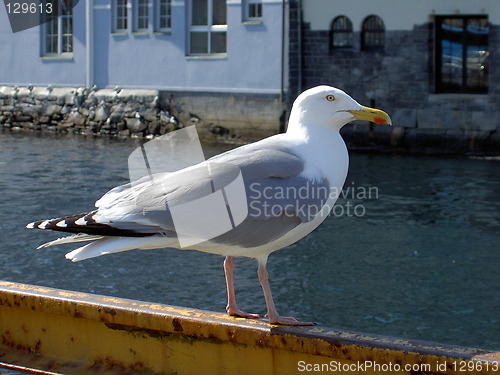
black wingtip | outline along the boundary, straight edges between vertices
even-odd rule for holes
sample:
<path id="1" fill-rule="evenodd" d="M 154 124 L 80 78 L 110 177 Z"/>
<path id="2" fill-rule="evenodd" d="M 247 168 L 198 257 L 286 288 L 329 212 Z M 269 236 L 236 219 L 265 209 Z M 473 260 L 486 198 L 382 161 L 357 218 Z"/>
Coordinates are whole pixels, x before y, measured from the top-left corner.
<path id="1" fill-rule="evenodd" d="M 26 228 L 31 229 L 53 230 L 62 232 L 92 234 L 90 235 L 114 236 L 139 237 L 152 236 L 155 233 L 141 233 L 126 229 L 115 228 L 107 224 L 102 224 L 95 221 L 94 215 L 97 211 L 95 210 L 90 212 L 53 219 L 35 221 L 26 225 Z"/>

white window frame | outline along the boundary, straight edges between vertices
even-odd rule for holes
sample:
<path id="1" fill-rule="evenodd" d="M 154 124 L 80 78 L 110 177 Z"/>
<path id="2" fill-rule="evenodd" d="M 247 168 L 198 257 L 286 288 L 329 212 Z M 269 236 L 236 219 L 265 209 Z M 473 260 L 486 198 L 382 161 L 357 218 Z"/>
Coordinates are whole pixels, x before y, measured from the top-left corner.
<path id="1" fill-rule="evenodd" d="M 262 22 L 263 16 L 263 4 L 262 0 L 243 0 L 243 21 L 246 22 Z M 250 7 L 253 6 L 260 7 L 260 15 L 256 16 L 251 16 Z"/>
<path id="2" fill-rule="evenodd" d="M 134 32 L 148 32 L 150 24 L 150 0 L 133 0 L 133 5 L 134 5 L 133 9 L 134 27 Z M 140 16 L 140 9 L 141 7 L 146 9 L 146 15 L 144 16 Z M 141 25 L 141 17 L 144 22 L 145 19 L 146 25 Z"/>
<path id="3" fill-rule="evenodd" d="M 47 57 L 54 56 L 72 56 L 74 49 L 74 36 L 73 13 L 73 7 L 71 6 L 67 12 L 61 11 L 60 16 L 52 18 L 49 22 L 45 23 L 43 29 L 43 51 L 42 55 Z M 47 40 L 49 36 L 55 37 L 57 41 L 56 51 L 47 51 L 49 44 Z M 64 29 L 64 22 L 70 22 L 70 32 L 63 33 Z M 65 40 L 67 37 L 71 38 L 70 50 L 67 50 L 67 44 L 65 44 Z M 49 35 L 49 28 L 55 24 L 56 32 Z"/>
<path id="4" fill-rule="evenodd" d="M 155 0 L 155 30 L 159 32 L 171 32 L 172 26 L 172 0 Z M 166 6 L 165 7 L 167 14 L 161 14 L 162 6 Z M 161 27 L 162 21 L 165 20 L 167 27 Z"/>
<path id="5" fill-rule="evenodd" d="M 112 14 L 113 18 L 113 23 L 112 21 L 113 28 L 112 33 L 125 33 L 129 31 L 130 25 L 130 2 L 127 0 L 113 0 L 113 10 Z M 125 9 L 126 13 L 124 17 L 118 17 L 118 11 L 119 7 Z M 122 25 L 119 25 L 119 20 L 125 20 L 126 24 L 126 27 L 122 27 Z M 120 1 L 123 4 L 119 4 Z"/>
<path id="6" fill-rule="evenodd" d="M 207 14 L 207 25 L 200 25 L 192 26 L 193 4 L 192 0 L 190 2 L 190 25 L 188 37 L 188 56 L 227 56 L 227 14 L 226 17 L 226 25 L 212 25 L 213 15 L 213 0 L 207 0 L 208 5 Z M 207 53 L 193 53 L 191 49 L 191 35 L 196 32 L 203 33 L 207 33 Z M 212 48 L 211 43 L 211 37 L 213 33 L 226 33 L 226 50 L 223 52 L 216 52 L 214 53 L 210 52 Z M 226 3 L 226 13 L 227 11 L 227 1 Z"/>

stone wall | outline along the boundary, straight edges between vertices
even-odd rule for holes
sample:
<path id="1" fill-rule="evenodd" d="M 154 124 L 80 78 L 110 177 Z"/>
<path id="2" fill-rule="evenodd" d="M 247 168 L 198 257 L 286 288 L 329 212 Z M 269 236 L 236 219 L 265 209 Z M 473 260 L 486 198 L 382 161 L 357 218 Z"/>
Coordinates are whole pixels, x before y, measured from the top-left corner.
<path id="1" fill-rule="evenodd" d="M 300 83 L 303 90 L 317 85 L 326 84 L 341 88 L 362 104 L 383 109 L 391 116 L 395 126 L 391 127 L 362 123 L 356 123 L 343 127 L 342 134 L 351 148 L 395 150 L 422 152 L 443 152 L 460 153 L 475 152 L 500 153 L 500 118 L 498 111 L 500 100 L 500 27 L 493 25 L 490 30 L 489 93 L 484 95 L 452 94 L 434 94 L 434 32 L 432 23 L 414 26 L 412 31 L 386 31 L 386 42 L 384 51 L 361 51 L 359 33 L 354 33 L 355 46 L 349 50 L 335 50 L 329 48 L 329 30 L 311 30 L 308 24 L 302 24 L 302 71 L 299 75 L 298 27 L 296 6 L 292 2 L 290 28 L 290 71 L 302 78 L 301 82 L 290 79 L 290 102 L 298 93 Z"/>
<path id="2" fill-rule="evenodd" d="M 278 95 L 259 95 L 175 93 L 162 92 L 155 90 L 100 89 L 33 87 L 20 87 L 2 86 L 0 90 L 0 127 L 16 130 L 26 130 L 52 132 L 71 132 L 90 135 L 98 135 L 152 137 L 189 125 L 197 125 L 197 130 L 201 136 L 208 139 L 231 138 L 241 140 L 250 140 L 264 137 L 278 132 L 281 126 L 283 107 Z"/>

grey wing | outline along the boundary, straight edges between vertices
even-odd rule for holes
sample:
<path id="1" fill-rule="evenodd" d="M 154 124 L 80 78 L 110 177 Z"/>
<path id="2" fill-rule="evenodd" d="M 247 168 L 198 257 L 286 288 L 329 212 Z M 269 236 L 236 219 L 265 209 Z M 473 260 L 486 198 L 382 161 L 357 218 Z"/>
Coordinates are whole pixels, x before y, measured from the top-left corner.
<path id="1" fill-rule="evenodd" d="M 243 147 L 232 152 L 224 153 L 205 162 L 175 173 L 154 175 L 152 180 L 145 180 L 135 186 L 129 184 L 113 189 L 95 204 L 100 208 L 96 214 L 96 220 L 119 228 L 145 233 L 162 233 L 168 236 L 176 236 L 176 231 L 172 216 L 172 207 L 181 204 L 203 198 L 224 187 L 233 180 L 241 170 L 247 199 L 248 214 L 245 219 L 231 230 L 212 239 L 211 242 L 250 247 L 262 245 L 280 237 L 301 223 L 310 221 L 323 206 L 328 198 L 328 184 L 326 180 L 313 182 L 299 175 L 304 167 L 304 162 L 297 156 L 285 149 L 268 148 Z M 190 210 L 182 214 L 195 216 L 199 214 Z M 232 210 L 228 205 L 227 210 Z"/>
<path id="2" fill-rule="evenodd" d="M 327 202 L 329 195 L 329 185 L 327 180 L 312 181 L 300 176 L 295 176 L 286 178 L 253 178 L 245 180 L 245 184 L 247 196 L 248 214 L 243 222 L 231 230 L 215 238 L 211 242 L 244 247 L 254 247 L 267 244 L 281 237 L 299 225 L 313 220 Z"/>
<path id="3" fill-rule="evenodd" d="M 254 247 L 264 245 L 281 237 L 300 224 L 311 221 L 320 212 L 330 195 L 330 187 L 327 180 L 312 181 L 300 175 L 304 167 L 304 161 L 285 148 L 257 149 L 252 149 L 250 144 L 249 152 L 242 152 L 243 150 L 227 156 L 224 161 L 237 163 L 242 172 L 246 193 L 248 209 L 248 214 L 244 221 L 231 230 L 211 240 L 212 242 L 243 247 Z"/>

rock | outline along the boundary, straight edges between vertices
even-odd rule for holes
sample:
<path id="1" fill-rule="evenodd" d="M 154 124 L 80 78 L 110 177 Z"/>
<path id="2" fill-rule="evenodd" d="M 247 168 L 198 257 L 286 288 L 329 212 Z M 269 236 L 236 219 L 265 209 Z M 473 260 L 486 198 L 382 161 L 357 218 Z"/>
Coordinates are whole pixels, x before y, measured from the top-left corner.
<path id="1" fill-rule="evenodd" d="M 59 131 L 62 131 L 67 132 L 69 127 L 70 128 L 74 126 L 73 125 L 72 123 L 59 123 L 57 126 Z"/>
<path id="2" fill-rule="evenodd" d="M 200 123 L 201 122 L 201 118 L 196 115 L 191 114 L 191 116 L 188 122 L 190 126 L 191 125 L 196 125 Z"/>
<path id="3" fill-rule="evenodd" d="M 148 128 L 148 133 L 152 135 L 154 135 L 159 134 L 160 128 L 160 122 L 155 119 L 149 123 Z"/>
<path id="4" fill-rule="evenodd" d="M 116 123 L 116 129 L 118 132 L 122 131 L 126 129 L 126 125 L 125 121 L 120 121 Z"/>
<path id="5" fill-rule="evenodd" d="M 90 112 L 88 108 L 87 108 L 82 107 L 78 108 L 79 113 L 83 116 L 88 117 L 90 113 Z"/>
<path id="6" fill-rule="evenodd" d="M 114 130 L 115 126 L 109 122 L 109 118 L 107 122 L 101 126 L 100 132 L 103 133 L 103 131 L 107 131 L 108 132 L 112 130 Z"/>
<path id="7" fill-rule="evenodd" d="M 37 130 L 37 131 L 42 129 L 42 125 L 39 123 L 32 123 L 29 125 L 29 129 L 33 130 Z"/>
<path id="8" fill-rule="evenodd" d="M 160 135 L 164 135 L 165 134 L 176 130 L 177 128 L 174 124 L 170 123 L 165 123 L 167 124 L 161 124 L 160 126 L 159 133 Z"/>
<path id="9" fill-rule="evenodd" d="M 101 127 L 101 124 L 97 122 L 93 121 L 91 122 L 90 123 L 90 128 L 94 134 L 99 132 Z"/>
<path id="10" fill-rule="evenodd" d="M 56 132 L 57 130 L 57 126 L 55 125 L 48 125 L 43 128 L 44 131 L 52 132 Z"/>
<path id="11" fill-rule="evenodd" d="M 80 113 L 75 109 L 68 115 L 67 121 L 75 125 L 84 125 L 86 120 L 86 118 Z"/>
<path id="12" fill-rule="evenodd" d="M 73 90 L 72 91 L 65 94 L 64 97 L 64 103 L 67 105 L 75 105 L 76 103 L 76 95 Z"/>
<path id="13" fill-rule="evenodd" d="M 210 124 L 212 125 L 209 125 L 208 129 L 212 134 L 222 136 L 226 135 L 230 133 L 229 129 L 225 128 L 221 126 Z"/>
<path id="14" fill-rule="evenodd" d="M 29 115 L 33 117 L 36 117 L 43 113 L 43 109 L 42 105 L 32 105 L 23 109 L 23 112 L 25 115 Z"/>
<path id="15" fill-rule="evenodd" d="M 35 99 L 44 100 L 50 95 L 51 90 L 48 89 L 50 88 L 44 87 L 34 87 L 32 91 L 32 95 Z"/>
<path id="16" fill-rule="evenodd" d="M 131 133 L 138 133 L 143 131 L 147 129 L 147 125 L 139 113 L 140 112 L 136 112 L 135 116 L 132 118 L 125 118 L 126 125 L 128 129 L 129 129 Z"/>
<path id="17" fill-rule="evenodd" d="M 152 109 L 150 109 L 143 112 L 142 115 L 145 120 L 149 122 L 150 121 L 156 121 L 158 116 L 158 110 Z"/>
<path id="18" fill-rule="evenodd" d="M 169 123 L 171 118 L 171 116 L 169 112 L 167 111 L 160 111 L 159 114 L 159 118 L 161 123 Z"/>
<path id="19" fill-rule="evenodd" d="M 105 103 L 101 103 L 102 105 L 101 105 L 97 108 L 94 116 L 94 120 L 97 121 L 106 121 L 108 118 L 110 113 L 108 107 L 107 109 L 105 105 L 103 105 Z"/>
<path id="20" fill-rule="evenodd" d="M 62 106 L 54 104 L 49 104 L 48 107 L 47 105 L 43 111 L 43 114 L 50 117 L 56 114 L 60 113 L 61 109 L 62 111 Z"/>
<path id="21" fill-rule="evenodd" d="M 15 115 L 15 120 L 19 122 L 28 122 L 28 123 L 32 122 L 33 119 L 32 116 L 28 115 L 17 115 L 16 117 Z"/>
<path id="22" fill-rule="evenodd" d="M 114 105 L 116 106 L 111 107 L 111 112 L 109 116 L 109 119 L 111 123 L 115 123 L 116 124 L 122 120 L 124 116 L 124 110 L 125 106 L 122 102 L 118 105 Z"/>

